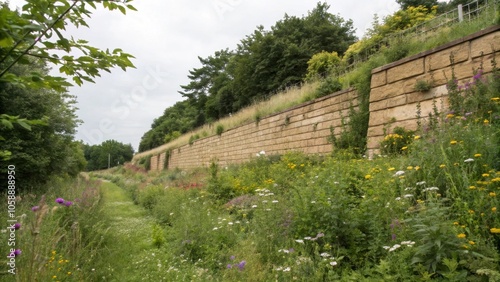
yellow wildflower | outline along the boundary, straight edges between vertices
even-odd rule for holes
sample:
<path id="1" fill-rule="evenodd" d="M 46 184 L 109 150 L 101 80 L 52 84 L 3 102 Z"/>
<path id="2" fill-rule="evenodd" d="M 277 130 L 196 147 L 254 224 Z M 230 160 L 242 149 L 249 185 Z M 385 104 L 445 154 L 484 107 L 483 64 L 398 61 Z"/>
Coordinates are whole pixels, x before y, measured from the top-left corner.
<path id="1" fill-rule="evenodd" d="M 415 170 L 419 171 L 417 170 L 420 170 L 420 166 L 416 166 L 415 169 Z"/>
<path id="2" fill-rule="evenodd" d="M 459 223 L 455 221 L 453 224 L 455 225 L 459 225 Z"/>
<path id="3" fill-rule="evenodd" d="M 489 120 L 487 119 L 486 119 L 482 122 L 485 124 L 489 124 Z"/>
<path id="4" fill-rule="evenodd" d="M 466 234 L 462 233 L 461 233 L 456 236 L 459 238 L 466 238 Z"/>
<path id="5" fill-rule="evenodd" d="M 481 157 L 482 155 L 478 153 L 473 156 L 475 157 Z"/>
<path id="6" fill-rule="evenodd" d="M 413 166 L 409 166 L 408 165 L 407 170 L 412 170 L 413 168 Z"/>
<path id="7" fill-rule="evenodd" d="M 417 135 L 414 137 L 414 140 L 417 140 L 421 138 L 421 136 Z"/>
<path id="8" fill-rule="evenodd" d="M 442 164 L 438 167 L 443 168 L 447 167 L 446 166 L 445 164 Z"/>
<path id="9" fill-rule="evenodd" d="M 496 212 L 497 210 L 497 208 L 496 207 L 492 207 L 491 210 L 492 212 Z"/>
<path id="10" fill-rule="evenodd" d="M 456 140 L 452 140 L 451 142 L 450 140 L 450 145 L 456 145 L 457 143 L 457 141 Z"/>
<path id="11" fill-rule="evenodd" d="M 491 228 L 490 231 L 492 233 L 500 233 L 500 228 Z"/>
<path id="12" fill-rule="evenodd" d="M 470 214 L 474 214 L 476 212 L 474 210 L 470 210 L 468 211 Z"/>
<path id="13" fill-rule="evenodd" d="M 367 180 L 372 178 L 373 177 L 369 174 L 367 175 L 365 175 L 365 179 L 367 179 Z"/>
<path id="14" fill-rule="evenodd" d="M 407 147 L 405 146 L 400 149 L 402 150 L 407 150 Z"/>
<path id="15" fill-rule="evenodd" d="M 491 175 L 487 173 L 485 173 L 481 175 L 484 177 L 488 177 Z"/>
<path id="16" fill-rule="evenodd" d="M 494 197 L 496 196 L 496 193 L 495 192 L 491 192 L 490 191 L 489 196 Z"/>
<path id="17" fill-rule="evenodd" d="M 388 171 L 392 171 L 396 169 L 393 167 L 392 167 L 388 169 Z"/>
<path id="18" fill-rule="evenodd" d="M 471 245 L 475 245 L 475 242 L 473 241 L 469 241 L 470 246 Z"/>

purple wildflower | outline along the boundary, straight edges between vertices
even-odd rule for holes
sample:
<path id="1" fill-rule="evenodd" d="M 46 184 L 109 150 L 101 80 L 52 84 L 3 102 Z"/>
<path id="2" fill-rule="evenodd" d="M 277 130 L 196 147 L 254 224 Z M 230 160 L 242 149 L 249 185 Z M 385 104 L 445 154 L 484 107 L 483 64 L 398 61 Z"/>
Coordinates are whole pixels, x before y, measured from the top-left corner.
<path id="1" fill-rule="evenodd" d="M 17 230 L 20 229 L 21 225 L 20 223 L 15 223 L 13 227 L 16 231 Z"/>
<path id="2" fill-rule="evenodd" d="M 231 263 L 230 265 L 229 263 L 227 266 L 227 269 L 231 269 L 232 267 Z"/>
<path id="3" fill-rule="evenodd" d="M 34 212 L 35 212 L 39 210 L 39 206 L 34 206 L 30 209 Z"/>
<path id="4" fill-rule="evenodd" d="M 20 255 L 22 253 L 20 249 L 18 249 L 14 250 L 13 252 L 11 252 L 9 257 L 14 257 Z"/>
<path id="5" fill-rule="evenodd" d="M 65 200 L 62 198 L 58 198 L 54 201 L 59 204 L 64 204 Z"/>
<path id="6" fill-rule="evenodd" d="M 482 75 L 482 71 L 480 68 L 477 73 L 473 76 L 474 81 L 476 81 L 480 80 L 480 79 Z"/>
<path id="7" fill-rule="evenodd" d="M 391 239 L 391 240 L 395 241 L 393 240 L 396 240 L 396 234 L 392 234 Z"/>
<path id="8" fill-rule="evenodd" d="M 230 255 L 230 260 L 234 260 L 235 258 L 235 256 L 233 254 L 231 257 Z"/>
<path id="9" fill-rule="evenodd" d="M 242 271 L 244 268 L 246 264 L 246 261 L 242 260 L 244 261 L 241 261 L 238 265 L 239 270 Z"/>
<path id="10" fill-rule="evenodd" d="M 70 201 L 65 201 L 64 204 L 65 205 L 68 207 L 72 205 L 74 203 Z"/>

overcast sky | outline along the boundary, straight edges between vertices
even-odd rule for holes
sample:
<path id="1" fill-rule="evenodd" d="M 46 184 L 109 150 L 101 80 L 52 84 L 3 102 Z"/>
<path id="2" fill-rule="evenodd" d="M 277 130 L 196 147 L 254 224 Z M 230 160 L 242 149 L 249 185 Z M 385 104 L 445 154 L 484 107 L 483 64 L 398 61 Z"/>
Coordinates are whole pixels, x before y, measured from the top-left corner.
<path id="1" fill-rule="evenodd" d="M 125 16 L 118 12 L 110 12 L 101 8 L 96 11 L 88 22 L 90 29 L 68 30 L 76 38 L 88 40 L 90 45 L 102 48 L 120 48 L 136 57 L 133 61 L 136 67 L 125 72 L 120 69 L 114 70 L 111 74 L 105 73 L 95 80 L 95 84 L 86 83 L 81 87 L 72 87 L 69 92 L 77 96 L 79 109 L 77 113 L 83 124 L 79 126 L 76 138 L 88 144 L 98 144 L 109 139 L 132 145 L 137 152 L 141 136 L 150 128 L 154 119 L 160 117 L 166 108 L 184 99 L 177 91 L 181 90 L 180 86 L 188 83 L 188 71 L 201 66 L 197 56 L 208 57 L 216 51 L 227 48 L 234 49 L 241 39 L 253 32 L 259 24 L 267 30 L 285 15 L 296 16 L 305 15 L 316 6 L 319 0 L 289 0 L 285 1 L 261 0 L 192 0 L 188 1 L 158 0 L 136 0 L 131 3 L 137 8 L 137 12 L 131 11 Z M 331 6 L 329 12 L 353 21 L 357 36 L 361 38 L 366 29 L 370 27 L 375 14 L 382 17 L 392 13 L 399 8 L 394 0 L 360 0 L 356 1 L 328 0 L 327 3 Z M 24 0 L 10 0 L 12 6 L 20 5 Z"/>

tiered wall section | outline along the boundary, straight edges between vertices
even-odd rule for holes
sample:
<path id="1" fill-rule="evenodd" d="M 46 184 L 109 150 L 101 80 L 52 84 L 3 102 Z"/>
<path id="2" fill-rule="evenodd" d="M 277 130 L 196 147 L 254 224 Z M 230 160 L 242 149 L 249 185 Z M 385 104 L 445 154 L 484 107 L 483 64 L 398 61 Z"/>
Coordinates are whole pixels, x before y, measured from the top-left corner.
<path id="1" fill-rule="evenodd" d="M 434 49 L 404 59 L 372 70 L 369 129 L 367 137 L 368 155 L 379 154 L 379 142 L 383 139 L 384 127 L 390 130 L 398 126 L 408 129 L 415 129 L 417 125 L 417 104 L 421 106 L 421 117 L 427 117 L 433 108 L 434 101 L 441 112 L 446 111 L 447 103 L 447 93 L 446 84 L 452 77 L 452 72 L 461 83 L 472 80 L 473 72 L 482 66 L 485 74 L 493 70 L 492 60 L 500 63 L 500 26 L 494 26 L 484 30 Z M 357 93 L 353 88 L 321 98 L 263 118 L 258 122 L 251 122 L 224 132 L 219 136 L 214 136 L 196 140 L 193 144 L 181 146 L 151 157 L 151 171 L 163 170 L 168 162 L 168 169 L 177 168 L 185 169 L 206 166 L 216 159 L 220 165 L 241 163 L 249 160 L 261 151 L 271 154 L 282 154 L 288 151 L 299 151 L 309 154 L 326 154 L 332 152 L 332 145 L 326 140 L 330 135 L 330 127 L 335 128 L 335 133 L 340 134 L 342 116 L 347 117 L 350 105 L 357 106 Z M 433 86 L 429 91 L 421 92 L 415 90 L 416 81 L 424 81 Z M 147 155 L 148 151 L 140 154 Z"/>

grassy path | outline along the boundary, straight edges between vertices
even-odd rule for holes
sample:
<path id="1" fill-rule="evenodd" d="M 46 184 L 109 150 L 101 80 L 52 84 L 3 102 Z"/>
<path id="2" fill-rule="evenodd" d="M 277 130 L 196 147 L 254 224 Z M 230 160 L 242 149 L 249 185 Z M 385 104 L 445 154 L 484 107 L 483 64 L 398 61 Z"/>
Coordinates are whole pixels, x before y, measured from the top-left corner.
<path id="1" fill-rule="evenodd" d="M 107 216 L 109 230 L 106 242 L 106 253 L 103 258 L 103 263 L 99 264 L 105 269 L 95 270 L 102 274 L 102 281 L 142 281 L 146 277 L 141 277 L 141 271 L 137 268 L 138 260 L 148 256 L 155 249 L 152 244 L 151 235 L 151 227 L 154 222 L 153 218 L 147 215 L 146 211 L 142 207 L 135 205 L 128 195 L 123 189 L 112 183 L 108 182 L 103 182 L 101 187 L 104 195 L 104 212 Z"/>

